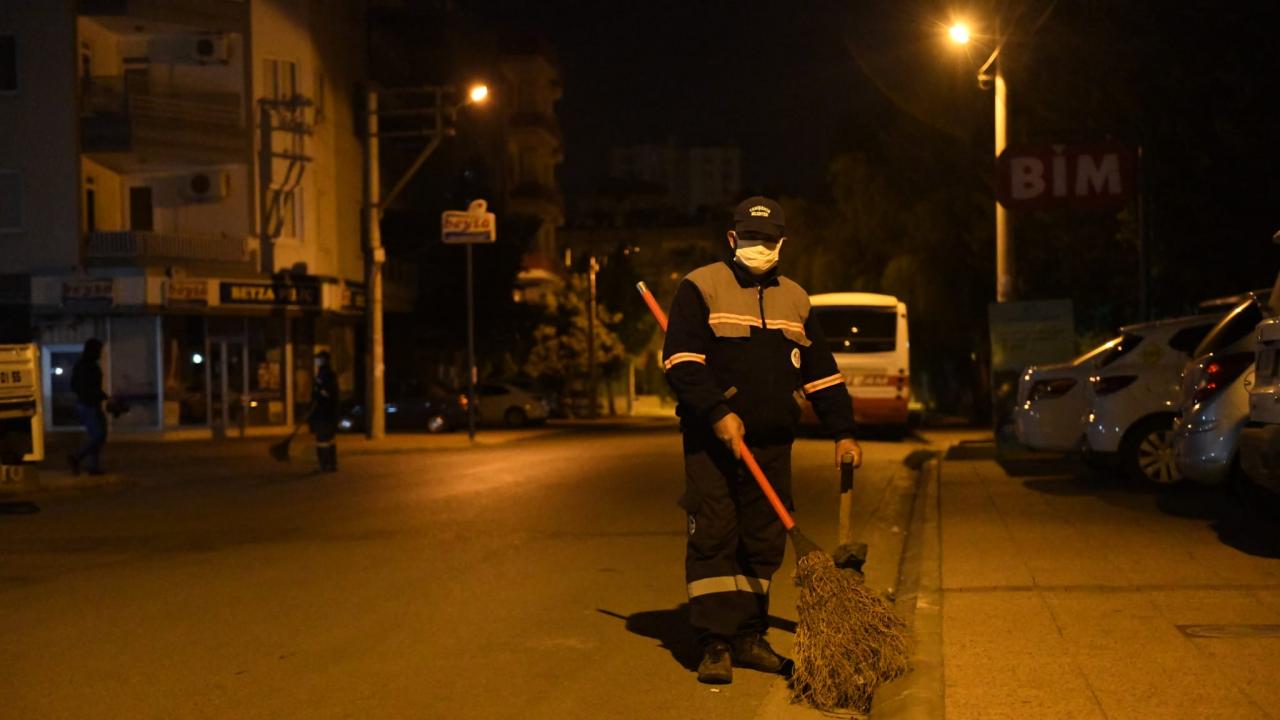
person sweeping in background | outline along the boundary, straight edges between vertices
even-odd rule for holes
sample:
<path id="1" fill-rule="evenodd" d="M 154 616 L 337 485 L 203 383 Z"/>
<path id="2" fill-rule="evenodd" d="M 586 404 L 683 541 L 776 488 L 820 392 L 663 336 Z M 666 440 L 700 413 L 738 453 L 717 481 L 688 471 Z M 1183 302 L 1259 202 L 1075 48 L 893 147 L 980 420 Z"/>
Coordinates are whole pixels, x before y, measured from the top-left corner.
<path id="1" fill-rule="evenodd" d="M 315 355 L 316 370 L 313 386 L 313 406 L 308 419 L 309 426 L 316 440 L 316 453 L 321 472 L 337 472 L 337 456 L 335 440 L 338 417 L 338 386 L 336 376 L 330 366 L 330 355 L 328 351 L 321 351 Z"/>
<path id="2" fill-rule="evenodd" d="M 710 684 L 730 683 L 734 666 L 779 674 L 789 665 L 766 641 L 770 584 L 784 557 L 788 534 L 756 483 L 740 463 L 740 442 L 747 445 L 787 506 L 792 507 L 790 486 L 791 448 L 800 411 L 792 393 L 801 388 L 812 404 L 827 433 L 835 439 L 835 463 L 848 456 L 859 466 L 863 455 L 855 439 L 851 398 L 816 320 L 810 317 L 808 296 L 802 287 L 777 273 L 779 253 L 786 239 L 783 209 L 774 201 L 757 195 L 738 205 L 727 241 L 734 257 L 692 271 L 678 286 L 670 312 L 663 357 L 667 380 L 677 396 L 684 446 L 686 489 L 681 505 L 688 514 L 686 575 L 691 620 L 702 650 L 697 679 Z"/>

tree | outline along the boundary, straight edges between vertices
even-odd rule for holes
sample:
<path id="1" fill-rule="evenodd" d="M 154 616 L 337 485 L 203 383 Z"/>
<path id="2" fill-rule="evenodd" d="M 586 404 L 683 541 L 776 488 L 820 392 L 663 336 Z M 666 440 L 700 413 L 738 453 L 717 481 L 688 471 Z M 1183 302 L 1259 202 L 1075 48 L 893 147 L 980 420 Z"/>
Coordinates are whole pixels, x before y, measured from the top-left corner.
<path id="1" fill-rule="evenodd" d="M 532 376 L 560 390 L 572 390 L 575 385 L 579 385 L 589 376 L 588 313 L 588 289 L 585 275 L 571 275 L 568 281 L 554 293 L 546 296 L 543 317 L 532 333 L 533 342 L 523 368 Z M 621 321 L 621 316 L 608 310 L 597 301 L 594 332 L 595 360 L 599 369 L 599 377 L 606 378 L 616 373 L 625 354 L 623 344 L 613 329 Z"/>

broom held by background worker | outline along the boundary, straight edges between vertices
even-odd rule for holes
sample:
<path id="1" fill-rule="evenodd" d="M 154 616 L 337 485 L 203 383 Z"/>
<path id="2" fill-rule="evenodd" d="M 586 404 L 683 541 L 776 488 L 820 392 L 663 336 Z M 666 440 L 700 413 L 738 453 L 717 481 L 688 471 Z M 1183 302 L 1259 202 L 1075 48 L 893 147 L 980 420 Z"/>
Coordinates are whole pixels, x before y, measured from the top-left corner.
<path id="1" fill-rule="evenodd" d="M 787 664 L 764 640 L 768 610 L 768 588 L 785 554 L 786 531 L 758 487 L 739 461 L 741 443 L 746 443 L 785 504 L 791 508 L 790 453 L 800 409 L 793 394 L 799 389 L 810 400 L 825 430 L 835 439 L 835 463 L 848 454 L 861 463 L 861 450 L 855 441 L 852 402 L 816 320 L 810 317 L 808 293 L 778 272 L 778 258 L 786 241 L 783 209 L 769 198 L 752 197 L 738 205 L 727 241 L 733 257 L 692 271 L 679 285 L 670 310 L 663 359 L 667 380 L 677 395 L 684 445 L 686 488 L 681 504 L 688 514 L 686 576 L 691 620 L 703 650 L 698 679 L 712 683 L 730 682 L 732 665 L 779 673 Z"/>

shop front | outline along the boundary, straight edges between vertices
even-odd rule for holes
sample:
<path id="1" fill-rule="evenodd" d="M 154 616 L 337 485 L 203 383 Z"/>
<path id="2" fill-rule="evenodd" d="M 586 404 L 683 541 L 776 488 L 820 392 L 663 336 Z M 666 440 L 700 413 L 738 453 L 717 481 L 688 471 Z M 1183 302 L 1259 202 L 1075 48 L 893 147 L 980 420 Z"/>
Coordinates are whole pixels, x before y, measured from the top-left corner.
<path id="1" fill-rule="evenodd" d="M 69 378 L 84 341 L 95 336 L 105 343 L 102 365 L 107 392 L 128 404 L 128 411 L 112 419 L 112 431 L 159 433 L 166 437 L 234 437 L 284 432 L 305 415 L 310 406 L 314 354 L 329 349 L 344 396 L 355 392 L 359 356 L 357 352 L 359 313 L 342 302 L 349 294 L 340 282 L 309 278 L 255 280 L 134 277 L 62 279 L 57 308 L 48 303 L 54 289 L 46 282 L 36 315 L 45 362 L 47 427 L 51 431 L 78 429 Z M 144 298 L 153 302 L 126 302 Z"/>

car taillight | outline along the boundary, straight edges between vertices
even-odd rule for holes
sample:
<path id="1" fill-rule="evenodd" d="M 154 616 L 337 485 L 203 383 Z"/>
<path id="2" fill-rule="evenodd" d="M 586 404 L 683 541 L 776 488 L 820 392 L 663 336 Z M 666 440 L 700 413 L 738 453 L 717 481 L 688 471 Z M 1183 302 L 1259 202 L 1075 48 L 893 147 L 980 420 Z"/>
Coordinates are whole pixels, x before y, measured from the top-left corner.
<path id="1" fill-rule="evenodd" d="M 1058 379 L 1037 381 L 1032 387 L 1030 392 L 1029 399 L 1035 401 L 1042 399 L 1057 397 L 1064 395 L 1072 389 L 1076 384 L 1076 380 L 1069 378 L 1060 378 Z"/>
<path id="2" fill-rule="evenodd" d="M 1204 367 L 1192 395 L 1192 402 L 1196 404 L 1202 403 L 1214 397 L 1233 382 L 1248 368 L 1253 364 L 1254 357 L 1253 353 L 1236 353 L 1211 360 Z"/>
<path id="3" fill-rule="evenodd" d="M 1137 375 L 1118 375 L 1114 376 L 1095 376 L 1091 378 L 1091 382 L 1094 392 L 1099 395 L 1104 395 L 1116 392 L 1123 389 L 1131 384 L 1137 379 Z"/>

